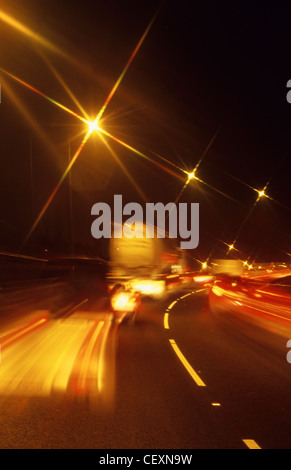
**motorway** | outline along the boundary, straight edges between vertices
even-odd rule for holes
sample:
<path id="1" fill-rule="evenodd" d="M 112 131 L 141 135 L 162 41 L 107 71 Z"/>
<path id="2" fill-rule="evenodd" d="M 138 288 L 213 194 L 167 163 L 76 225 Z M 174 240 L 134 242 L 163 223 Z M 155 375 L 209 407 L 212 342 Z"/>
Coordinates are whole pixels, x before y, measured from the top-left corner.
<path id="1" fill-rule="evenodd" d="M 111 315 L 104 311 L 84 311 L 76 309 L 69 317 L 51 318 L 46 310 L 39 310 L 28 316 L 23 324 L 6 325 L 1 331 L 0 398 L 0 448 L 89 449 L 244 449 L 252 448 L 281 449 L 291 448 L 289 425 L 291 421 L 291 366 L 286 359 L 286 338 L 274 335 L 271 331 L 250 324 L 234 314 L 216 313 L 209 308 L 208 289 L 201 287 L 174 293 L 164 301 L 144 301 L 134 324 L 114 323 Z"/>

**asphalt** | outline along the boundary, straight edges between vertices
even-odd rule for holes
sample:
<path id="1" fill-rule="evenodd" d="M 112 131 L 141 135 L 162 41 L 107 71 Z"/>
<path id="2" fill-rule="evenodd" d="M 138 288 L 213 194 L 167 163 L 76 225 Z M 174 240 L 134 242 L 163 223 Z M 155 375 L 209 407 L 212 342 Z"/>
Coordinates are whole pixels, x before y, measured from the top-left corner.
<path id="1" fill-rule="evenodd" d="M 122 323 L 114 328 L 107 338 L 107 357 L 111 359 L 105 362 L 105 386 L 101 396 L 92 400 L 92 395 L 55 391 L 46 394 L 34 393 L 35 388 L 30 387 L 28 393 L 23 394 L 23 382 L 30 380 L 30 373 L 24 374 L 15 393 L 2 393 L 0 400 L 0 449 L 228 449 L 247 449 L 249 445 L 256 445 L 263 449 L 290 449 L 291 437 L 288 431 L 291 418 L 291 366 L 286 359 L 286 341 L 278 339 L 274 344 L 272 333 L 252 327 L 230 314 L 217 314 L 209 309 L 207 291 L 193 291 L 176 293 L 164 301 L 144 302 L 134 325 Z M 17 343 L 18 350 L 35 355 L 36 343 L 32 332 L 25 350 L 23 340 Z M 203 386 L 197 384 L 173 348 L 173 341 L 193 371 L 203 382 Z M 68 333 L 79 326 L 79 321 L 68 318 L 63 322 L 70 322 Z M 47 332 L 52 330 L 42 329 L 41 344 L 46 342 Z M 15 380 L 13 367 L 7 390 Z M 166 312 L 168 324 L 164 323 Z M 178 299 L 172 307 L 172 302 Z"/>

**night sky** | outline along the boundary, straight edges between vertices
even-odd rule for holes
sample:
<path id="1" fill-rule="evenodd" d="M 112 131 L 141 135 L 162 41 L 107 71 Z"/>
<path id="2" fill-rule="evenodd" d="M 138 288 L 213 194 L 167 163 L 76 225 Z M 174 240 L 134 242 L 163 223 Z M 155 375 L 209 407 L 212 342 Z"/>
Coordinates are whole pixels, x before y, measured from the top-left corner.
<path id="1" fill-rule="evenodd" d="M 70 209 L 69 177 L 65 180 L 22 252 L 39 256 L 72 253 L 87 255 L 105 255 L 105 245 L 91 237 L 91 206 L 98 201 L 112 202 L 114 194 L 122 194 L 125 202 L 145 202 L 118 163 L 117 157 L 150 203 L 175 201 L 187 178 L 185 174 L 156 156 L 161 156 L 186 171 L 192 171 L 203 155 L 197 174 L 204 183 L 192 180 L 181 196 L 180 202 L 200 202 L 200 240 L 198 248 L 191 253 L 193 257 L 203 261 L 209 257 L 224 257 L 229 244 L 236 240 L 234 256 L 261 262 L 290 261 L 291 245 L 290 145 L 291 105 L 286 101 L 287 82 L 291 77 L 291 5 L 286 2 L 269 3 L 250 1 L 223 2 L 207 1 L 134 1 L 4 0 L 0 8 L 55 46 L 48 48 L 0 20 L 0 79 L 2 92 L 0 110 L 0 166 L 0 250 L 18 252 L 25 237 L 83 138 L 86 128 L 84 124 L 7 75 L 4 70 L 23 80 L 58 102 L 80 114 L 77 106 L 53 73 L 57 73 L 92 119 L 96 116 L 147 26 L 159 7 L 158 14 L 146 38 L 104 114 L 101 127 L 148 156 L 148 161 L 107 138 L 115 157 L 96 134 L 92 135 L 71 172 L 72 220 Z M 258 194 L 254 189 L 263 189 L 268 182 L 266 193 L 271 199 L 261 198 L 254 207 Z M 164 170 L 149 160 L 154 160 L 176 174 Z"/>

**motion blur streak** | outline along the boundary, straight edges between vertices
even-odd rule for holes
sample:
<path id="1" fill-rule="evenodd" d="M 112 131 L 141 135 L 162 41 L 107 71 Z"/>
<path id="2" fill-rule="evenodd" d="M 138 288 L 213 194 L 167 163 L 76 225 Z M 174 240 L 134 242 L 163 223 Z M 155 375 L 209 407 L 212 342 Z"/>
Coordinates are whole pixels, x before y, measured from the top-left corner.
<path id="1" fill-rule="evenodd" d="M 229 319 L 232 316 L 240 317 L 245 321 L 264 329 L 271 331 L 277 335 L 286 338 L 290 338 L 291 332 L 291 318 L 290 295 L 272 292 L 273 287 L 268 287 L 262 288 L 261 282 L 257 281 L 253 282 L 244 280 L 243 283 L 232 283 L 221 281 L 216 281 L 216 283 L 212 288 L 210 294 L 210 306 L 213 311 L 222 315 L 225 320 Z"/>
<path id="2" fill-rule="evenodd" d="M 99 393 L 103 392 L 106 385 L 107 379 L 107 375 L 113 375 L 107 370 L 106 363 L 106 358 L 105 358 L 107 342 L 108 342 L 109 335 L 111 324 L 110 322 L 107 322 L 104 327 L 104 332 L 102 336 L 101 341 L 100 353 L 99 355 L 97 376 L 98 380 L 98 389 Z"/>
<path id="3" fill-rule="evenodd" d="M 90 405 L 96 406 L 101 405 L 107 409 L 113 405 L 115 386 L 115 356 L 117 325 L 112 326 L 111 317 L 107 315 L 103 320 L 94 322 L 94 324 L 82 345 L 79 349 L 71 375 L 67 383 L 67 390 L 77 396 L 87 396 L 90 400 Z"/>
<path id="4" fill-rule="evenodd" d="M 2 350 L 6 347 L 17 341 L 21 338 L 23 337 L 48 321 L 48 316 L 41 316 L 40 318 L 35 320 L 29 324 L 19 328 L 15 330 L 9 331 L 2 333 L 0 337 L 4 338 L 1 342 L 1 346 Z"/>
<path id="5" fill-rule="evenodd" d="M 32 396 L 48 396 L 54 392 L 86 396 L 97 399 L 102 392 L 106 395 L 102 402 L 110 403 L 113 396 L 115 380 L 115 344 L 116 326 L 111 333 L 111 317 L 100 314 L 94 314 L 94 320 L 83 317 L 79 313 L 65 320 L 54 320 L 48 321 L 48 317 L 42 318 L 23 328 L 9 334 L 9 340 L 1 342 L 3 346 L 0 371 L 0 395 Z M 39 328 L 42 324 L 43 328 Z"/>
<path id="6" fill-rule="evenodd" d="M 88 333 L 92 327 L 92 322 L 82 322 L 74 320 L 68 320 L 65 322 L 59 320 L 47 323 L 43 328 L 32 332 L 15 343 L 8 348 L 3 350 L 0 372 L 0 394 L 48 396 L 54 388 L 55 381 L 58 389 L 65 390 L 70 372 L 79 349 Z"/>
<path id="7" fill-rule="evenodd" d="M 165 292 L 165 282 L 160 280 L 151 280 L 143 279 L 145 280 L 140 280 L 136 280 L 131 282 L 132 289 L 135 291 L 145 295 L 150 295 L 155 296 L 155 298 L 159 297 L 162 298 Z"/>
<path id="8" fill-rule="evenodd" d="M 104 325 L 104 321 L 100 321 L 95 327 L 93 333 L 88 342 L 83 359 L 79 376 L 79 381 L 77 385 L 77 390 L 80 392 L 86 391 L 86 384 L 88 376 L 89 376 L 88 371 L 90 371 L 92 365 L 91 360 L 92 362 L 92 354 L 98 338 L 99 334 L 101 330 Z"/>

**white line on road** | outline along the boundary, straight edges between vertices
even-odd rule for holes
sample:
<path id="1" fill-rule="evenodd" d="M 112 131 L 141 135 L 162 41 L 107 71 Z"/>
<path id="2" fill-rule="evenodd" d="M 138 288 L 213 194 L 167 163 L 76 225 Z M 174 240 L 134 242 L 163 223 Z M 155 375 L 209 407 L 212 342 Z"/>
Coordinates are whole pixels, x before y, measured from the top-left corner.
<path id="1" fill-rule="evenodd" d="M 249 449 L 261 449 L 261 447 L 256 443 L 257 442 L 251 439 L 243 439 L 243 441 Z"/>
<path id="2" fill-rule="evenodd" d="M 165 329 L 169 329 L 169 313 L 166 312 L 164 315 L 164 327 Z"/>
<path id="3" fill-rule="evenodd" d="M 200 377 L 187 360 L 177 345 L 174 339 L 168 339 L 173 349 L 177 356 L 192 378 L 198 386 L 207 386 Z M 166 311 L 164 315 L 164 328 L 169 330 L 169 312 L 178 301 L 192 294 L 186 294 L 186 295 L 176 300 L 170 304 Z M 249 439 L 243 439 L 244 444 L 250 449 L 261 449 L 261 447 L 257 444 L 255 440 Z M 212 406 L 220 408 L 221 404 L 213 401 Z M 204 289 L 200 289 L 192 293 L 200 292 L 206 290 L 205 287 Z"/>
<path id="4" fill-rule="evenodd" d="M 192 367 L 184 356 L 174 340 L 170 339 L 169 341 L 173 349 L 180 360 L 192 378 L 198 386 L 206 386 L 206 385 Z"/>
<path id="5" fill-rule="evenodd" d="M 168 310 L 171 310 L 173 307 L 177 302 L 177 300 L 176 300 L 172 302 L 168 308 Z"/>

